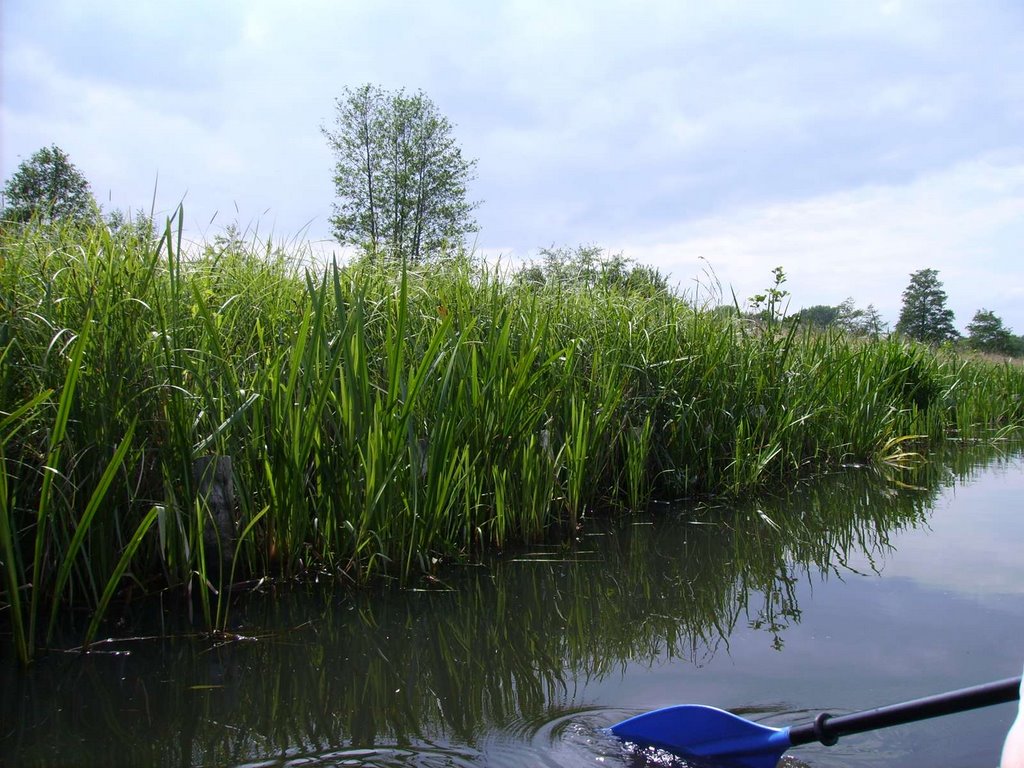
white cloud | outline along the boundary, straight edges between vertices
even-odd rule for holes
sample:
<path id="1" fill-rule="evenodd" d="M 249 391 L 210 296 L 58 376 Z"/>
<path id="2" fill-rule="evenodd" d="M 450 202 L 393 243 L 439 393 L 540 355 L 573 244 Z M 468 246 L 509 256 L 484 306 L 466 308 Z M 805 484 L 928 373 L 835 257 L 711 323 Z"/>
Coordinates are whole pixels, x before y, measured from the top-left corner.
<path id="1" fill-rule="evenodd" d="M 785 267 L 794 308 L 820 303 L 835 304 L 852 295 L 860 307 L 872 303 L 894 323 L 910 273 L 923 268 L 937 268 L 961 328 L 980 307 L 991 309 L 1018 333 L 1024 332 L 1024 286 L 1017 276 L 1017 245 L 1024 240 L 1024 156 L 987 156 L 922 176 L 905 185 L 874 185 L 792 202 L 752 205 L 667 228 L 653 235 L 612 243 L 632 257 L 670 272 L 685 286 L 689 279 L 701 274 L 706 258 L 725 286 L 732 286 L 742 301 L 770 283 L 772 267 Z"/>

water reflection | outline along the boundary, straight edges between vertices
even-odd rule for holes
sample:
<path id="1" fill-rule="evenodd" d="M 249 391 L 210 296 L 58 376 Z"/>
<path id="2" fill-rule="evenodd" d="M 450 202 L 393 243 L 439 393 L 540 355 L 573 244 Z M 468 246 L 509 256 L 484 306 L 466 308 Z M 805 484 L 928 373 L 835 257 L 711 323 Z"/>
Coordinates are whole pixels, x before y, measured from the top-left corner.
<path id="1" fill-rule="evenodd" d="M 586 695 L 589 683 L 623 674 L 629 664 L 678 663 L 700 666 L 724 651 L 738 626 L 762 632 L 776 649 L 784 648 L 787 628 L 800 620 L 797 585 L 883 567 L 896 533 L 924 525 L 938 492 L 969 477 L 982 456 L 980 448 L 956 453 L 943 465 L 929 464 L 910 472 L 847 471 L 798 485 L 783 496 L 751 503 L 658 510 L 648 518 L 586 523 L 578 542 L 506 555 L 486 565 L 449 572 L 444 582 L 419 591 L 379 590 L 331 595 L 321 588 L 275 589 L 239 600 L 233 615 L 237 633 L 255 639 L 218 643 L 189 635 L 183 627 L 166 639 L 112 641 L 88 658 L 53 653 L 26 672 L 4 664 L 0 707 L 0 761 L 24 765 L 113 764 L 182 765 L 550 765 L 591 764 L 597 756 L 619 765 L 640 759 L 596 733 L 623 713 L 592 707 Z M 147 636 L 167 627 L 170 614 L 136 609 L 119 633 Z"/>

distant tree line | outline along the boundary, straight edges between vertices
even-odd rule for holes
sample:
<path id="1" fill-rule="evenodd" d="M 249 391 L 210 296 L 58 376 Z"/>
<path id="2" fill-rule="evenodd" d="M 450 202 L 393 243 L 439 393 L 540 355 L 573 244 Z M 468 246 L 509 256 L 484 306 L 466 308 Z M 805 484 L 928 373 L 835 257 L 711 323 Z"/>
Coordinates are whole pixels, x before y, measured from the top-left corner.
<path id="1" fill-rule="evenodd" d="M 802 323 L 822 329 L 829 327 L 836 328 L 848 333 L 876 338 L 888 332 L 888 326 L 872 303 L 862 309 L 856 307 L 853 297 L 849 297 L 837 306 L 823 305 L 816 305 L 802 309 L 793 316 Z"/>
<path id="2" fill-rule="evenodd" d="M 903 291 L 901 311 L 894 331 L 903 337 L 933 345 L 959 343 L 974 351 L 1011 356 L 1024 356 L 1024 336 L 1016 336 L 1004 324 L 1003 320 L 989 309 L 979 308 L 966 328 L 967 336 L 961 336 L 954 326 L 954 313 L 947 305 L 947 295 L 935 269 L 926 268 L 912 273 L 907 288 Z M 817 305 L 805 308 L 794 314 L 791 318 L 812 327 L 823 329 L 831 327 L 855 334 L 876 337 L 884 334 L 889 330 L 874 306 L 869 304 L 865 310 L 857 309 L 851 297 L 837 306 Z"/>
<path id="3" fill-rule="evenodd" d="M 967 328 L 968 335 L 963 339 L 954 326 L 954 313 L 947 305 L 947 296 L 939 279 L 937 270 L 927 268 L 911 273 L 909 283 L 902 295 L 903 302 L 896 328 L 897 333 L 916 340 L 931 344 L 951 343 L 962 339 L 969 348 L 982 352 L 1017 356 L 1024 355 L 1024 337 L 1013 335 L 1000 318 L 988 309 L 978 309 Z"/>
<path id="4" fill-rule="evenodd" d="M 522 284 L 534 286 L 557 286 L 587 289 L 602 288 L 651 297 L 659 295 L 668 296 L 672 294 L 667 278 L 654 268 L 640 264 L 620 253 L 609 253 L 597 246 L 583 245 L 574 248 L 553 246 L 539 250 L 539 258 L 527 264 L 516 272 L 515 279 Z"/>

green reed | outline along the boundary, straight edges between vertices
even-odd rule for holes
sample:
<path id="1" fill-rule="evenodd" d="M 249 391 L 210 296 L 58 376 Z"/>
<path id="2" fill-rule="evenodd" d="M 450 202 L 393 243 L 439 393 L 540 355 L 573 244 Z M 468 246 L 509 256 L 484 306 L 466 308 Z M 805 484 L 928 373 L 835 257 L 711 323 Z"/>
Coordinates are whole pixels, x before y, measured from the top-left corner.
<path id="1" fill-rule="evenodd" d="M 388 572 L 405 579 L 481 552 L 572 531 L 594 510 L 643 509 L 652 497 L 741 493 L 843 463 L 905 460 L 931 440 L 1011 433 L 1024 421 L 1021 367 L 964 361 L 896 340 L 862 341 L 835 334 L 812 334 L 774 317 L 760 323 L 692 306 L 678 296 L 637 294 L 621 287 L 518 283 L 462 253 L 423 268 L 390 263 L 303 264 L 303 255 L 255 243 L 187 248 L 178 218 L 154 241 L 111 231 L 39 228 L 0 233 L 0 606 L 18 654 L 27 661 L 41 642 L 40 621 L 47 618 L 47 636 L 68 609 L 92 615 L 88 640 L 117 594 L 174 588 L 198 607 L 206 627 L 225 626 L 233 581 L 254 576 L 328 574 L 362 582 Z M 202 456 L 231 456 L 237 506 L 234 537 L 211 536 L 211 510 L 199 496 L 192 465 Z"/>

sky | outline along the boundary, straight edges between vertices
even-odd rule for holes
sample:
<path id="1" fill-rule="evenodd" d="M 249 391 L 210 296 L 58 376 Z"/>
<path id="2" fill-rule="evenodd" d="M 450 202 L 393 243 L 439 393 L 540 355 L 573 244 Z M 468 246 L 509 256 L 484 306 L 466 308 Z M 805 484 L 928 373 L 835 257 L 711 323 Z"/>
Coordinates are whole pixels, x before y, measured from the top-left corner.
<path id="1" fill-rule="evenodd" d="M 658 268 L 690 297 L 744 301 L 772 283 L 772 268 L 784 267 L 791 311 L 817 304 L 872 304 L 894 325 L 911 272 L 936 268 L 961 331 L 981 307 L 995 312 L 1017 335 L 1024 332 L 1024 5 L 1020 0 L 764 2 L 720 0 L 521 0 L 400 2 L 396 0 L 181 0 L 159 4 L 145 0 L 0 0 L 0 175 L 5 180 L 39 148 L 55 144 L 68 153 L 105 209 L 147 209 L 164 218 L 182 204 L 188 237 L 210 240 L 230 224 L 283 243 L 331 252 L 332 156 L 320 129 L 331 126 L 342 89 L 367 83 L 426 94 L 450 121 L 465 155 L 478 161 L 469 196 L 480 201 L 473 246 L 479 254 L 511 265 L 536 256 L 540 248 L 594 245 Z"/>

